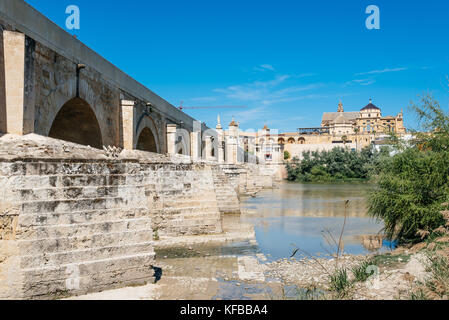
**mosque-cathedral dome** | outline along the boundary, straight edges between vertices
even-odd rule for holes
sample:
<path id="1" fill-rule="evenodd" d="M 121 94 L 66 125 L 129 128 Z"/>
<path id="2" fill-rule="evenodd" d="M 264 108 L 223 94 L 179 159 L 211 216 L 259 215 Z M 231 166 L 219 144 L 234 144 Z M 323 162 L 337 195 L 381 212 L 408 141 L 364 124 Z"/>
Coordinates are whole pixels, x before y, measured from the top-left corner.
<path id="1" fill-rule="evenodd" d="M 361 111 L 369 110 L 373 109 L 381 111 L 380 110 L 380 108 L 379 108 L 373 104 L 371 98 L 370 101 L 368 105 L 361 109 Z"/>

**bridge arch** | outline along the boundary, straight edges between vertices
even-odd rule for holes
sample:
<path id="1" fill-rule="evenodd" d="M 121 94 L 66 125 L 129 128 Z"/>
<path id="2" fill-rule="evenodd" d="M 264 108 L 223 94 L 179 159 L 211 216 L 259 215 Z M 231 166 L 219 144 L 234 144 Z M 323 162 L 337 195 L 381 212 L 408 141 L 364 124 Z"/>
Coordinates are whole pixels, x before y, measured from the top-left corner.
<path id="1" fill-rule="evenodd" d="M 100 149 L 103 147 L 103 140 L 100 126 L 95 113 L 89 104 L 84 100 L 80 98 L 73 98 L 64 104 L 56 115 L 52 123 L 48 136 L 52 138 L 63 140 L 83 145 L 89 145 L 92 147 Z"/>
<path id="2" fill-rule="evenodd" d="M 134 149 L 144 151 L 156 153 L 161 153 L 161 151 L 158 134 L 157 133 L 157 129 L 153 119 L 148 116 L 144 116 L 138 124 L 136 135 L 136 139 L 134 144 Z"/>
<path id="3" fill-rule="evenodd" d="M 157 153 L 157 147 L 154 135 L 148 127 L 145 127 L 141 132 L 138 138 L 136 148 L 138 150 L 150 152 Z"/>
<path id="4" fill-rule="evenodd" d="M 190 155 L 190 132 L 185 129 L 177 129 L 177 132 L 175 146 L 175 152 L 176 154 L 185 155 Z"/>
<path id="5" fill-rule="evenodd" d="M 175 153 L 181 155 L 189 155 L 188 150 L 188 148 L 185 142 L 185 141 L 180 139 L 176 144 L 175 149 Z"/>

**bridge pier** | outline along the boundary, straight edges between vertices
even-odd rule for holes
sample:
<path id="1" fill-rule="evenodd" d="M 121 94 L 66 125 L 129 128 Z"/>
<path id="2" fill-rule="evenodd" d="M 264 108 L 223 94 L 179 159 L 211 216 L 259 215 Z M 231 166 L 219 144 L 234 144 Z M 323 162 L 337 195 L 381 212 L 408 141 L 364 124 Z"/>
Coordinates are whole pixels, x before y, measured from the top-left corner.
<path id="1" fill-rule="evenodd" d="M 25 65 L 26 37 L 23 33 L 5 30 L 3 33 L 3 41 L 2 45 L 4 54 L 3 55 L 4 85 L 2 84 L 5 96 L 4 99 L 5 104 L 3 110 L 5 114 L 3 117 L 5 122 L 3 125 L 5 132 L 20 135 L 27 134 L 33 132 L 34 126 L 34 106 L 26 106 L 25 101 Z"/>
<path id="2" fill-rule="evenodd" d="M 168 124 L 167 127 L 167 153 L 170 155 L 174 155 L 176 154 L 176 150 L 177 130 L 177 125 L 175 124 Z"/>
<path id="3" fill-rule="evenodd" d="M 205 152 L 204 159 L 209 161 L 213 160 L 212 153 L 212 137 L 210 136 L 206 136 L 205 139 Z"/>
<path id="4" fill-rule="evenodd" d="M 191 157 L 193 161 L 199 161 L 201 157 L 200 140 L 200 138 L 201 132 L 195 131 L 190 133 L 191 155 Z"/>
<path id="5" fill-rule="evenodd" d="M 133 150 L 135 147 L 135 119 L 136 115 L 135 108 L 135 102 L 128 100 L 121 100 L 121 123 L 122 125 L 121 132 L 123 148 L 127 150 Z"/>

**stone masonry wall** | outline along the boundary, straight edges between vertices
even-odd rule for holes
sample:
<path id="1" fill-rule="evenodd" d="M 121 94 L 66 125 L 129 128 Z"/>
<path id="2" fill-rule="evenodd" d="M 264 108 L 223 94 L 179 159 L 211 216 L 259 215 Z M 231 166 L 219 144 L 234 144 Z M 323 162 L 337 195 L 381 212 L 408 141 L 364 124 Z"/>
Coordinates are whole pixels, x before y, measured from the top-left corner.
<path id="1" fill-rule="evenodd" d="M 246 194 L 251 194 L 266 188 L 273 188 L 278 179 L 277 175 L 278 168 L 273 166 L 268 166 L 252 164 L 231 165 L 227 164 L 223 165 L 220 165 L 221 170 L 224 172 L 229 182 L 239 194 L 245 195 Z"/>
<path id="2" fill-rule="evenodd" d="M 143 182 L 146 187 L 146 195 L 148 199 L 149 207 L 152 213 L 153 227 L 159 237 L 175 237 L 185 235 L 213 234 L 222 232 L 222 222 L 217 200 L 216 189 L 215 189 L 211 166 L 204 164 L 182 163 L 173 163 L 164 165 L 148 164 L 142 175 Z"/>
<path id="3" fill-rule="evenodd" d="M 90 159 L 27 158 L 0 159 L 0 299 L 9 298 L 42 299 L 59 295 L 74 295 L 131 285 L 138 285 L 153 281 L 154 241 L 155 234 L 162 237 L 222 232 L 221 218 L 216 199 L 211 167 L 204 164 L 174 163 L 166 157 L 143 153 L 145 159 L 102 159 L 98 152 L 85 147 L 78 155 L 93 153 Z M 24 151 L 36 153 L 59 153 L 60 146 L 53 147 L 34 145 L 34 140 L 21 140 Z M 60 147 L 66 150 L 82 148 L 69 143 Z M 0 154 L 9 152 L 6 144 Z"/>
<path id="4" fill-rule="evenodd" d="M 147 206 L 144 186 L 131 176 L 140 170 L 139 163 L 87 162 L 70 162 L 36 161 L 26 162 L 0 162 L 0 222 L 2 229 L 0 236 L 0 298 L 44 298 L 57 294 L 70 295 L 96 291 L 129 285 L 142 284 L 152 280 L 154 273 L 152 266 L 154 256 L 151 221 L 151 216 Z"/>
<path id="5" fill-rule="evenodd" d="M 213 169 L 213 178 L 215 186 L 217 200 L 220 212 L 223 214 L 240 214 L 240 203 L 238 193 L 238 188 L 234 184 L 230 182 L 230 179 L 226 173 L 216 164 Z"/>

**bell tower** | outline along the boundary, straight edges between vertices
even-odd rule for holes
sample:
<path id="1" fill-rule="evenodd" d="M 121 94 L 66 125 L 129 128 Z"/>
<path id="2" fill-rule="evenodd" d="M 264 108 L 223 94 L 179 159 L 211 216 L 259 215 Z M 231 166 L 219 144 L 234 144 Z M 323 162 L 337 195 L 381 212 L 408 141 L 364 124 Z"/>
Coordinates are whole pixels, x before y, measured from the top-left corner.
<path id="1" fill-rule="evenodd" d="M 338 105 L 338 111 L 336 112 L 343 113 L 344 111 L 343 105 L 341 101 L 341 99 Z"/>

